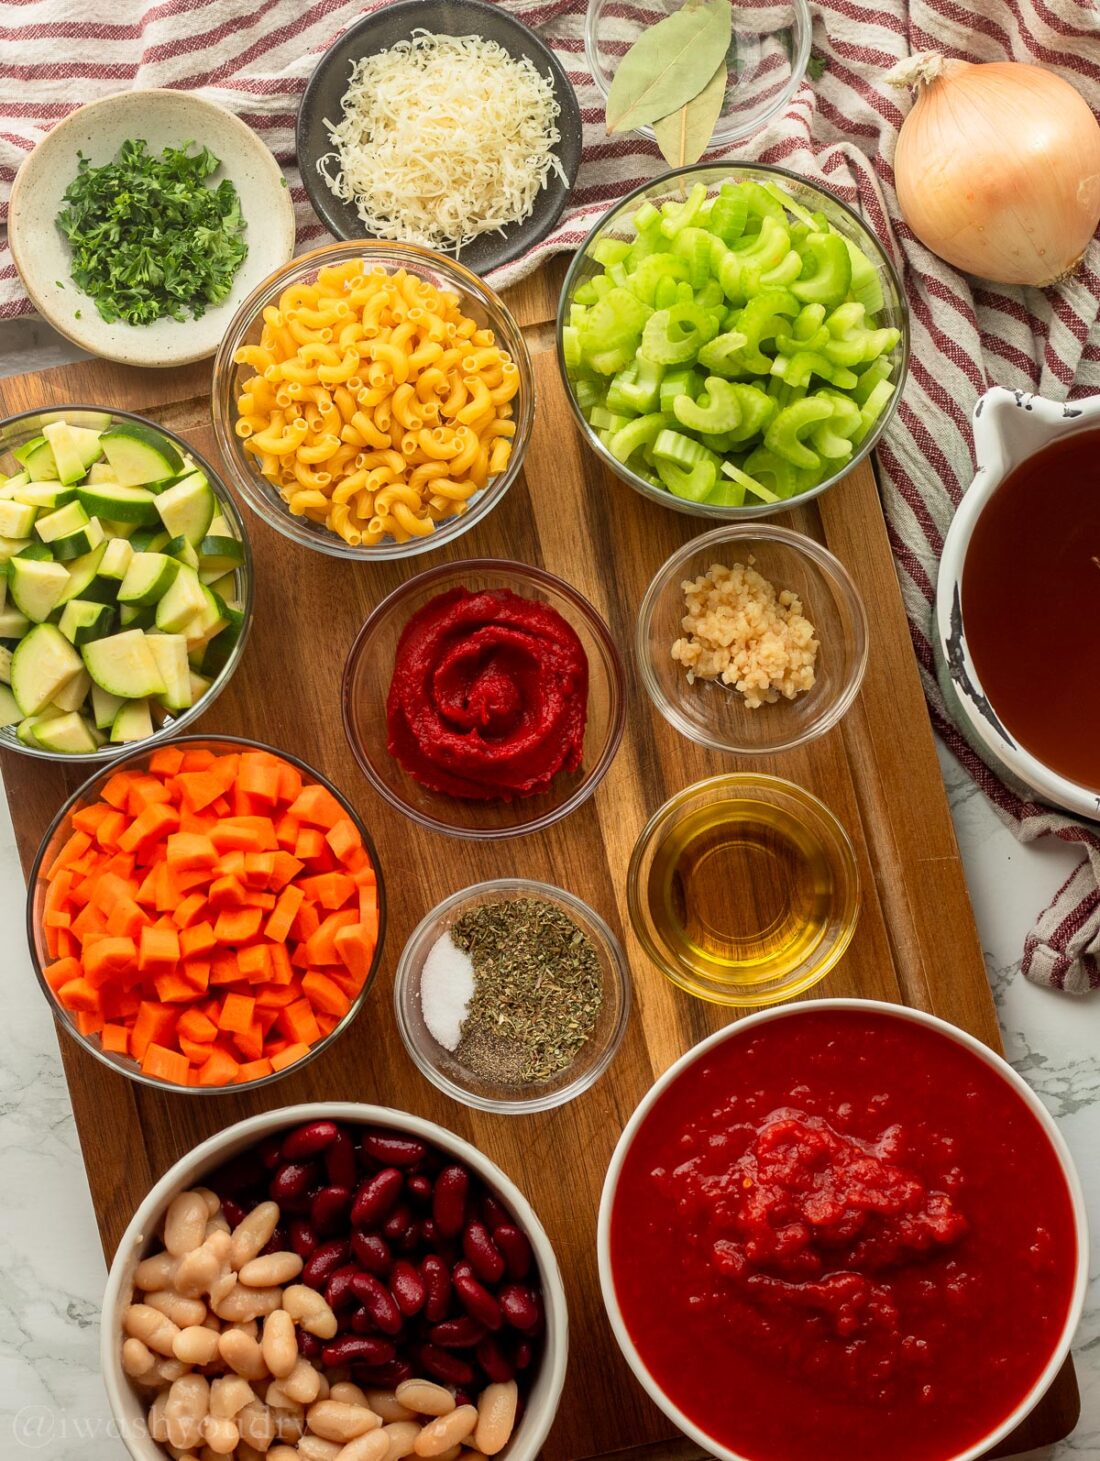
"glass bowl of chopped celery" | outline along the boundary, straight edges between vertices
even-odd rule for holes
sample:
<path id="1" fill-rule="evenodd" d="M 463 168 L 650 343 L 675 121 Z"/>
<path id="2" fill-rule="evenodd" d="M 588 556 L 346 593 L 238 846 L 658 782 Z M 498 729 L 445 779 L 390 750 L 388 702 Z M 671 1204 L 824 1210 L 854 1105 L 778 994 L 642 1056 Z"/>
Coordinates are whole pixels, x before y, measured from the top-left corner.
<path id="1" fill-rule="evenodd" d="M 602 917 L 585 902 L 560 887 L 520 878 L 502 878 L 458 890 L 430 911 L 412 933 L 400 957 L 394 985 L 395 1014 L 402 1041 L 420 1072 L 447 1096 L 475 1109 L 500 1114 L 522 1114 L 561 1106 L 589 1089 L 607 1069 L 623 1040 L 631 1008 L 631 980 L 620 941 Z"/>
<path id="2" fill-rule="evenodd" d="M 867 225 L 845 203 L 783 169 L 759 165 L 704 164 L 674 171 L 633 191 L 595 226 L 573 260 L 563 288 L 558 317 L 558 359 L 574 415 L 591 447 L 615 475 L 645 496 L 688 515 L 729 520 L 758 517 L 793 507 L 831 488 L 872 450 L 894 411 L 904 382 L 910 344 L 903 289 L 889 257 Z"/>
<path id="3" fill-rule="evenodd" d="M 123 411 L 76 404 L 27 411 L 0 421 L 0 746 L 32 757 L 80 762 L 104 761 L 162 743 L 192 725 L 221 693 L 239 663 L 252 621 L 253 559 L 241 512 L 211 466 L 189 443 L 155 421 Z"/>

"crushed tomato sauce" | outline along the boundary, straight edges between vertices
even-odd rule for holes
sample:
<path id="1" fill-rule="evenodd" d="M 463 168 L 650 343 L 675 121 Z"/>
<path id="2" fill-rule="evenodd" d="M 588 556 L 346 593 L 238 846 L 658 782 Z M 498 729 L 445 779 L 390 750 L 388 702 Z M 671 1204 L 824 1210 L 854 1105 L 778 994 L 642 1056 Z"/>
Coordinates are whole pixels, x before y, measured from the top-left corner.
<path id="1" fill-rule="evenodd" d="M 714 1048 L 664 1092 L 641 1125 L 619 1177 L 612 1217 L 611 1264 L 623 1319 L 645 1364 L 677 1406 L 710 1436 L 755 1461 L 941 1461 L 979 1440 L 1011 1412 L 1038 1378 L 1060 1337 L 1071 1297 L 1076 1259 L 1073 1210 L 1057 1156 L 1032 1112 L 994 1070 L 938 1032 L 886 1014 L 807 1009 Z"/>

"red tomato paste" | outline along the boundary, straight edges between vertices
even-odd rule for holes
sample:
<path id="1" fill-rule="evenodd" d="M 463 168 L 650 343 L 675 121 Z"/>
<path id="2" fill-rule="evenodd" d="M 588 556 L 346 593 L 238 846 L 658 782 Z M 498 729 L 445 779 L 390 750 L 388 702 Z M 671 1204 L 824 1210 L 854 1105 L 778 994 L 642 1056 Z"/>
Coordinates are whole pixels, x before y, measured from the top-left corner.
<path id="1" fill-rule="evenodd" d="M 642 1123 L 622 1169 L 611 1218 L 611 1266 L 624 1321 L 646 1366 L 677 1406 L 709 1436 L 754 1461 L 943 1461 L 981 1439 L 1021 1402 L 1050 1357 L 1065 1324 L 1077 1259 L 1071 1199 L 1054 1150 L 1033 1114 L 997 1072 L 935 1030 L 877 1013 L 807 1010 L 713 1048 L 665 1091 Z"/>
<path id="2" fill-rule="evenodd" d="M 575 770 L 581 762 L 587 710 L 588 666 L 583 644 L 569 623 L 552 606 L 501 589 L 474 593 L 460 587 L 438 595 L 411 617 L 399 641 L 387 705 L 389 751 L 417 781 L 434 791 L 469 799 L 510 800 L 543 792 L 558 772 Z"/>

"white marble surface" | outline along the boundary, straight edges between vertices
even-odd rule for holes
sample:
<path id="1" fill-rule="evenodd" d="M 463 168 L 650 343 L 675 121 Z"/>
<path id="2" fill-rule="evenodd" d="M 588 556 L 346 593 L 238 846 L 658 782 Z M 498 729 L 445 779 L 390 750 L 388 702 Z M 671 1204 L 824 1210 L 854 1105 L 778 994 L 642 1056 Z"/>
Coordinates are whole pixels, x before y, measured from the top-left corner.
<path id="1" fill-rule="evenodd" d="M 103 1262 L 51 1018 L 37 988 L 23 944 L 23 884 L 5 802 L 0 805 L 0 935 L 11 950 L 6 966 L 5 1036 L 0 1077 L 0 1268 L 0 1457 L 13 1461 L 34 1450 L 54 1461 L 122 1461 L 126 1453 L 113 1429 L 98 1367 L 98 1306 L 104 1279 Z M 1025 934 L 1035 915 L 1070 871 L 1076 854 L 1061 844 L 1021 847 L 998 821 L 984 798 L 944 751 L 941 760 L 1009 1056 L 1057 1117 L 1082 1172 L 1094 1232 L 1100 1233 L 1100 1047 L 1095 1034 L 1100 1008 L 1096 999 L 1081 1001 L 1041 991 L 1020 977 L 1018 963 Z M 1100 1456 L 1100 1261 L 1094 1259 L 1090 1301 L 1075 1346 L 1083 1399 L 1082 1419 L 1073 1437 L 1051 1450 L 1031 1453 L 1028 1461 L 1057 1461 Z M 79 354 L 40 323 L 0 323 L 0 375 L 60 363 Z"/>

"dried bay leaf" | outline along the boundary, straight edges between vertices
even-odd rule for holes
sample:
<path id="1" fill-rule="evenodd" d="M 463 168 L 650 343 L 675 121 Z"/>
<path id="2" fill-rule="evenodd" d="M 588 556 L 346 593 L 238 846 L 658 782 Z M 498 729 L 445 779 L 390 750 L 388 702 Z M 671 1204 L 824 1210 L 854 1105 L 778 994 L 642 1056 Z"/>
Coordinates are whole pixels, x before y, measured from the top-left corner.
<path id="1" fill-rule="evenodd" d="M 671 115 L 654 122 L 653 127 L 656 140 L 664 158 L 673 167 L 680 167 L 696 163 L 707 150 L 723 108 L 728 77 L 727 65 L 723 62 L 700 93 Z"/>
<path id="2" fill-rule="evenodd" d="M 606 124 L 609 133 L 631 130 L 669 116 L 697 96 L 710 82 L 730 43 L 732 26 L 730 0 L 703 0 L 679 10 L 643 32 L 621 61 L 611 84 L 606 109 Z"/>

